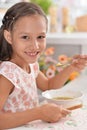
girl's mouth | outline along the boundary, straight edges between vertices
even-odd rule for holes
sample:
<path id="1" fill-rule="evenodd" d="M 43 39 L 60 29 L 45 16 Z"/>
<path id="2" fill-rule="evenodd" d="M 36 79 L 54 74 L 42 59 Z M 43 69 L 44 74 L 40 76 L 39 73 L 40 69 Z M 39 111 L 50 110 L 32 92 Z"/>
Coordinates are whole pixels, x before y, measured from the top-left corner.
<path id="1" fill-rule="evenodd" d="M 25 52 L 27 55 L 32 57 L 37 56 L 40 52 L 41 51 L 37 51 L 35 52 Z"/>

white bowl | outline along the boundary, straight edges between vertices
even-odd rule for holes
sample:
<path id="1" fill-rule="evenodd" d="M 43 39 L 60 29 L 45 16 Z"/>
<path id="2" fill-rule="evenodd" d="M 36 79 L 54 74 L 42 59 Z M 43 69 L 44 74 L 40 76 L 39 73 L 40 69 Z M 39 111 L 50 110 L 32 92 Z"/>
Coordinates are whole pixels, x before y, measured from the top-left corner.
<path id="1" fill-rule="evenodd" d="M 55 103 L 55 104 L 63 106 L 63 107 L 71 110 L 77 108 L 82 107 L 82 100 L 81 99 L 83 95 L 82 92 L 78 91 L 68 90 L 57 89 L 53 90 L 48 90 L 44 92 L 42 92 L 42 96 L 49 102 L 51 103 Z M 56 99 L 57 98 L 59 99 Z"/>

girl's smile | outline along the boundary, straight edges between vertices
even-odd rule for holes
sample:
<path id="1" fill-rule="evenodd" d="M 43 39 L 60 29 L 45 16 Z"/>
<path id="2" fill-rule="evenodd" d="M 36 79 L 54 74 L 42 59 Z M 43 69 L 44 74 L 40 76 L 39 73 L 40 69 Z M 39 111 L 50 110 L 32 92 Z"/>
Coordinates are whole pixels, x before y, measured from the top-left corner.
<path id="1" fill-rule="evenodd" d="M 39 51 L 37 52 L 25 52 L 28 56 L 33 57 L 38 56 L 36 55 L 40 52 Z"/>

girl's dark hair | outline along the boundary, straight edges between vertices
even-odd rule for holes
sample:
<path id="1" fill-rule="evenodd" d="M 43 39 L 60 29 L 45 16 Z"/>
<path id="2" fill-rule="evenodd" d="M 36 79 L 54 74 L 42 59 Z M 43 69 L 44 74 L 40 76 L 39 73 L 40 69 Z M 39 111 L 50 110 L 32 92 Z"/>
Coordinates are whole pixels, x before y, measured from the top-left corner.
<path id="1" fill-rule="evenodd" d="M 0 61 L 5 61 L 10 60 L 13 53 L 13 51 L 11 45 L 5 40 L 4 35 L 4 30 L 12 31 L 14 26 L 14 25 L 19 18 L 24 16 L 28 16 L 38 14 L 44 17 L 46 21 L 46 25 L 47 23 L 47 18 L 45 14 L 41 8 L 41 7 L 33 3 L 29 2 L 20 2 L 14 5 L 10 8 L 8 9 L 4 17 L 3 16 L 2 25 L 0 29 Z"/>

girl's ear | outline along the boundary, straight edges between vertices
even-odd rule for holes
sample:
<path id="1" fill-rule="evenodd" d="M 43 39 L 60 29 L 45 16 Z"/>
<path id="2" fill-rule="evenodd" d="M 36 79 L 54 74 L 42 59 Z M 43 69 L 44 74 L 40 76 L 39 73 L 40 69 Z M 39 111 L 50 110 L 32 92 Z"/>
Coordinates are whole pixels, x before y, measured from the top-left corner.
<path id="1" fill-rule="evenodd" d="M 9 44 L 12 44 L 11 33 L 9 31 L 5 30 L 4 31 L 4 36 L 6 40 Z"/>

